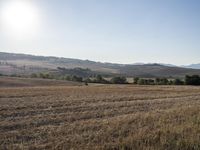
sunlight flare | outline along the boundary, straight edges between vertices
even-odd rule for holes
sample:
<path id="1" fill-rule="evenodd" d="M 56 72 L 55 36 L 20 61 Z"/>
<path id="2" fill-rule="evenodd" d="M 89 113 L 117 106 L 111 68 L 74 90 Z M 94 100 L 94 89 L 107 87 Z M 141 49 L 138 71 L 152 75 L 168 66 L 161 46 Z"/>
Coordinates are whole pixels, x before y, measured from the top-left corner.
<path id="1" fill-rule="evenodd" d="M 32 1 L 19 0 L 15 0 L 13 1 L 9 1 L 4 4 L 1 9 L 1 21 L 3 26 L 9 34 L 15 35 L 19 35 L 21 36 L 29 34 L 32 34 L 37 31 L 36 30 L 38 26 L 39 22 L 39 14 L 37 8 L 30 2 Z"/>

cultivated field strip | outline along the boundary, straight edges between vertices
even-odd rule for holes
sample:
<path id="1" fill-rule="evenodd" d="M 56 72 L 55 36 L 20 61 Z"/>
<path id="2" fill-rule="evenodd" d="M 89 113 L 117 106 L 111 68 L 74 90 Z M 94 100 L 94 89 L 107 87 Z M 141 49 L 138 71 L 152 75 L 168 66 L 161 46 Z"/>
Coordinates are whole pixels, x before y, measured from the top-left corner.
<path id="1" fill-rule="evenodd" d="M 48 87 L 4 88 L 0 89 L 0 149 L 170 149 L 172 148 L 177 149 L 181 148 L 192 149 L 200 148 L 200 87 L 178 86 L 149 86 L 111 85 L 91 86 L 64 86 Z"/>

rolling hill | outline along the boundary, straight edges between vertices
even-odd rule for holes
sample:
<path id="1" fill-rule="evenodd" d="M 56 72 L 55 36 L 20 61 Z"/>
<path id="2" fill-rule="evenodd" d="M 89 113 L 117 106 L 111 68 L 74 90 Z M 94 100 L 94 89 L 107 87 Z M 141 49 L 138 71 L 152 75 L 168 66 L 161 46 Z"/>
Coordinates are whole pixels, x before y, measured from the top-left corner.
<path id="1" fill-rule="evenodd" d="M 8 53 L 0 52 L 0 74 L 12 75 L 13 74 L 25 75 L 29 75 L 33 73 L 48 72 L 58 72 L 61 70 L 57 68 L 65 68 L 65 72 L 73 74 L 75 70 L 77 74 L 77 68 L 82 68 L 84 72 L 80 72 L 80 69 L 78 71 L 79 75 L 84 74 L 84 77 L 88 75 L 100 74 L 110 76 L 117 75 L 121 75 L 131 77 L 135 76 L 142 77 L 182 77 L 187 74 L 189 75 L 196 74 L 200 75 L 200 70 L 198 69 L 184 68 L 180 67 L 163 65 L 159 64 L 123 64 L 105 63 L 97 62 L 86 60 L 75 59 L 59 57 L 50 57 L 38 56 L 22 54 Z"/>

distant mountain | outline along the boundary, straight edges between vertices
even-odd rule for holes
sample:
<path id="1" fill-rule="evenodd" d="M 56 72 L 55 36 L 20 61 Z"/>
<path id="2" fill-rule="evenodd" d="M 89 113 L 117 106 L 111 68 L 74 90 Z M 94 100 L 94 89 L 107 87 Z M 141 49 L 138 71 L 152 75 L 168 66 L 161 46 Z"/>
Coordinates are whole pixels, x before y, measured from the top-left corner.
<path id="1" fill-rule="evenodd" d="M 199 74 L 200 76 L 200 69 L 194 69 L 179 67 L 173 65 L 167 64 L 144 64 L 140 63 L 136 64 L 126 64 L 105 63 L 86 60 L 75 59 L 59 57 L 49 57 L 20 54 L 8 53 L 0 52 L 0 74 L 9 74 L 7 75 L 16 74 L 27 74 L 45 72 L 56 72 L 60 71 L 63 75 L 63 73 L 80 75 L 85 77 L 97 74 L 101 74 L 107 76 L 114 76 L 120 75 L 132 77 L 136 76 L 141 77 L 182 77 L 186 75 Z M 63 70 L 57 68 L 63 68 Z"/>
<path id="2" fill-rule="evenodd" d="M 192 65 L 182 66 L 186 68 L 187 68 L 200 69 L 200 64 L 190 64 Z"/>
<path id="3" fill-rule="evenodd" d="M 135 63 L 129 65 L 144 65 L 146 63 L 137 62 L 139 63 Z"/>
<path id="4" fill-rule="evenodd" d="M 161 65 L 171 67 L 178 67 L 178 66 L 171 64 L 159 63 Z"/>
<path id="5" fill-rule="evenodd" d="M 157 64 L 165 66 L 174 67 L 179 67 L 177 66 L 172 64 L 158 63 L 147 63 L 147 64 L 139 62 L 140 63 L 134 63 L 131 65 L 145 65 L 150 64 L 148 65 L 153 64 Z"/>

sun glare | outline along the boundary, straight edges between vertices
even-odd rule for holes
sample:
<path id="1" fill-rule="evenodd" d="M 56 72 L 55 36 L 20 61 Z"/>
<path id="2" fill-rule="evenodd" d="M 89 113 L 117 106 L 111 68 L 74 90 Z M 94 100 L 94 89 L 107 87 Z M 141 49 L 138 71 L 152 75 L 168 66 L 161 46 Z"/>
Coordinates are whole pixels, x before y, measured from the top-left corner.
<path id="1" fill-rule="evenodd" d="M 1 11 L 1 20 L 3 27 L 5 27 L 7 31 L 5 31 L 15 35 L 20 35 L 20 36 L 34 33 L 38 25 L 39 21 L 39 15 L 37 10 L 31 2 L 32 1 L 24 0 L 11 0 L 13 1 L 9 1 L 2 6 Z"/>

